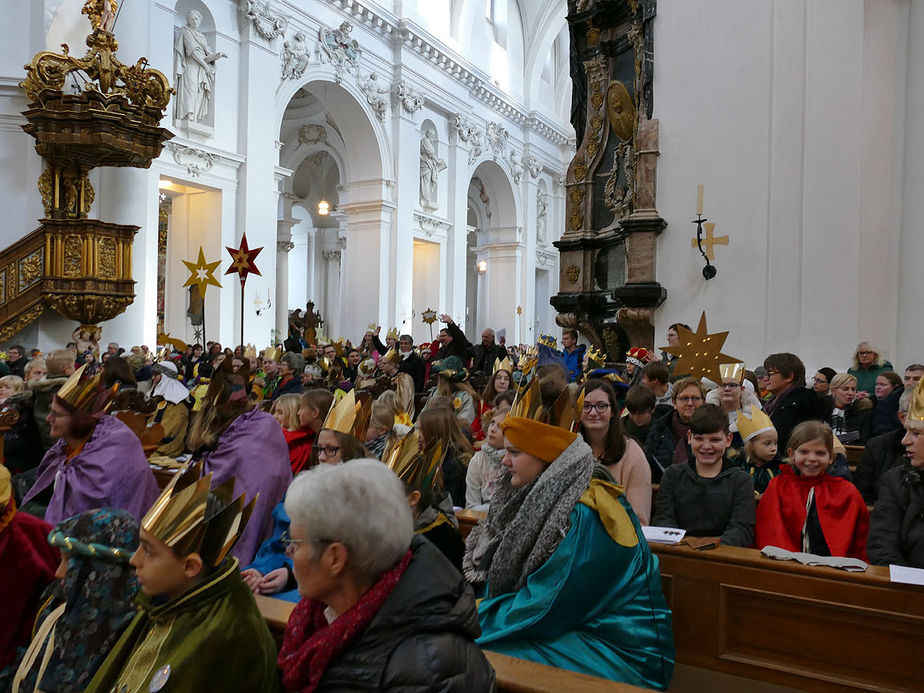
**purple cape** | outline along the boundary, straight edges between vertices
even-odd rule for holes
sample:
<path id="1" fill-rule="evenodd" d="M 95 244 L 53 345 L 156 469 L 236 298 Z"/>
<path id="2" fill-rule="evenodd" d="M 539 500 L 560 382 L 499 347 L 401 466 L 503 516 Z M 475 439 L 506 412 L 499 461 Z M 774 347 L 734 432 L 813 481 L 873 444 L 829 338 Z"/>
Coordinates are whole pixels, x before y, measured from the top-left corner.
<path id="1" fill-rule="evenodd" d="M 220 436 L 216 449 L 203 455 L 204 473 L 213 473 L 212 488 L 216 487 L 231 477 L 235 477 L 235 494 L 245 493 L 248 501 L 259 493 L 253 513 L 243 534 L 230 553 L 244 565 L 250 564 L 262 542 L 270 536 L 272 528 L 272 510 L 284 497 L 292 478 L 288 447 L 281 427 L 271 414 L 257 409 L 239 415 Z"/>
<path id="2" fill-rule="evenodd" d="M 60 440 L 46 453 L 38 469 L 36 482 L 24 498 L 24 504 L 54 483 L 54 491 L 44 519 L 54 525 L 71 516 L 92 509 L 104 507 L 123 509 L 130 513 L 139 521 L 159 495 L 159 489 L 138 437 L 123 423 L 115 417 L 106 415 L 98 423 L 81 451 L 67 464 L 66 442 Z"/>

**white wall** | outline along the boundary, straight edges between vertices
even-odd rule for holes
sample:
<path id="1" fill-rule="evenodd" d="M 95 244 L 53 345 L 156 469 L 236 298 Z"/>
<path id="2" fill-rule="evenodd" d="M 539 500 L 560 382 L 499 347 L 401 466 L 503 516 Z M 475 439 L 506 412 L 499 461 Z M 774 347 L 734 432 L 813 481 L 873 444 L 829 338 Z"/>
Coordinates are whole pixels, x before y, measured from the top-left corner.
<path id="1" fill-rule="evenodd" d="M 920 77 L 905 49 L 909 32 L 908 3 L 891 0 L 794 0 L 705 1 L 659 5 L 655 26 L 654 117 L 660 120 L 658 207 L 670 224 L 659 239 L 657 276 L 669 295 L 657 314 L 656 345 L 663 345 L 667 325 L 678 321 L 694 324 L 705 309 L 711 331 L 731 331 L 725 350 L 754 366 L 773 350 L 799 353 L 809 367 L 827 365 L 843 370 L 861 338 L 879 343 L 898 366 L 917 356 L 898 342 L 899 248 L 910 243 L 897 196 L 902 188 L 903 143 L 907 140 L 904 90 L 920 89 Z M 729 247 L 716 246 L 717 278 L 707 282 L 701 277 L 702 259 L 691 243 L 697 186 L 705 183 L 705 216 L 717 224 L 716 235 L 729 235 Z"/>

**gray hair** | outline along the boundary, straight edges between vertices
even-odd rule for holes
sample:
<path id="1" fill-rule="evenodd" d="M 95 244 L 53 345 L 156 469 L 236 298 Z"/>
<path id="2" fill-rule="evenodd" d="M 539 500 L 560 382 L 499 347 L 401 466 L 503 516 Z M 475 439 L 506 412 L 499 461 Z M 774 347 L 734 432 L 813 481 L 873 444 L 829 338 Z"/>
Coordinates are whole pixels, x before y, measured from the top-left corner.
<path id="1" fill-rule="evenodd" d="M 393 472 L 380 461 L 372 459 L 361 459 L 338 465 L 322 464 L 297 476 L 288 489 L 285 500 L 285 509 L 294 525 L 305 532 L 306 539 L 315 550 L 324 541 L 335 541 L 345 545 L 349 553 L 349 562 L 355 577 L 360 581 L 373 582 L 400 559 L 409 548 L 413 535 L 413 520 L 403 484 Z M 371 509 L 375 514 L 374 519 L 367 514 Z"/>
<path id="2" fill-rule="evenodd" d="M 280 363 L 286 363 L 293 372 L 299 373 L 304 371 L 305 365 L 305 361 L 303 356 L 295 352 L 286 352 L 280 359 Z"/>
<path id="3" fill-rule="evenodd" d="M 901 396 L 898 403 L 898 411 L 905 413 L 909 412 L 910 405 L 913 395 L 913 389 L 906 389 Z"/>

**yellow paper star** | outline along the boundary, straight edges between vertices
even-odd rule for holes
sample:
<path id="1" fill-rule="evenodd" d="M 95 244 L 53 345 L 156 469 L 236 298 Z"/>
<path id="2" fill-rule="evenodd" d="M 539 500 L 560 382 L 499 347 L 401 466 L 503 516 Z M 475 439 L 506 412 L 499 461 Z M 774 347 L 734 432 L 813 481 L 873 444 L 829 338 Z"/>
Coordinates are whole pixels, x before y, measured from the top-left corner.
<path id="1" fill-rule="evenodd" d="M 695 333 L 679 325 L 677 329 L 680 346 L 674 347 L 662 347 L 662 350 L 679 357 L 673 372 L 674 376 L 687 375 L 697 378 L 706 377 L 716 383 L 722 383 L 722 378 L 719 368 L 720 364 L 743 363 L 740 359 L 723 354 L 721 350 L 728 335 L 727 331 L 708 335 L 705 312 L 703 312 Z"/>
<path id="2" fill-rule="evenodd" d="M 211 263 L 206 263 L 203 249 L 200 245 L 197 262 L 186 261 L 182 261 L 190 272 L 190 275 L 183 287 L 197 285 L 199 288 L 200 296 L 204 299 L 208 284 L 220 288 L 222 286 L 214 275 L 214 273 L 221 263 L 221 260 Z"/>

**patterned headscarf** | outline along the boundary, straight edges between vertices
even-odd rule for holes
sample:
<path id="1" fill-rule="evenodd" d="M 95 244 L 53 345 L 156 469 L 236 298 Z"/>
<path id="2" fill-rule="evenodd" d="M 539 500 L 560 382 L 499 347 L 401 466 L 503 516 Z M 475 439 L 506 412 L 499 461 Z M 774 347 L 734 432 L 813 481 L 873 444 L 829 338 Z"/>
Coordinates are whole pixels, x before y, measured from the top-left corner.
<path id="1" fill-rule="evenodd" d="M 68 555 L 69 561 L 65 577 L 54 585 L 55 597 L 66 602 L 65 610 L 54 629 L 54 650 L 39 686 L 42 691 L 83 691 L 136 612 L 134 600 L 139 588 L 135 573 L 128 561 L 139 542 L 139 523 L 126 511 L 115 509 L 100 509 L 83 512 L 59 523 L 49 536 L 49 543 Z M 36 686 L 37 666 L 24 681 L 24 690 L 31 690 Z M 54 609 L 44 608 L 40 620 Z"/>

